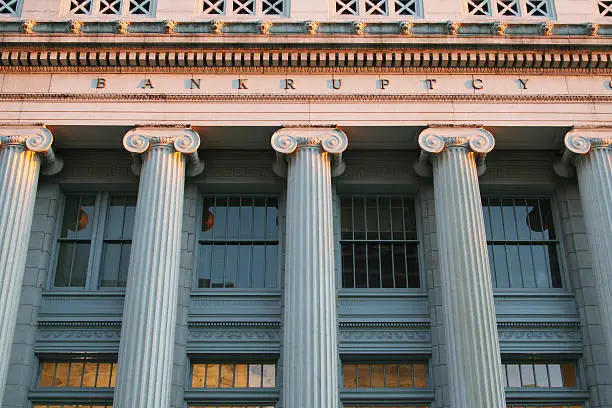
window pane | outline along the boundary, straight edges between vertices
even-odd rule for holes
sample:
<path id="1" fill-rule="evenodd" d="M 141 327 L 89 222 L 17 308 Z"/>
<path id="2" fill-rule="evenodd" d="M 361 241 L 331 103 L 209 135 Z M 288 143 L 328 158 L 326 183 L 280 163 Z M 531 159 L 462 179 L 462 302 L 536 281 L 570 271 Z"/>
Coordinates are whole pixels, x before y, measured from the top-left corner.
<path id="1" fill-rule="evenodd" d="M 40 385 L 42 387 L 49 387 L 53 386 L 53 381 L 55 369 L 55 363 L 48 362 L 44 362 L 42 365 Z"/>
<path id="2" fill-rule="evenodd" d="M 412 369 L 412 365 L 410 364 L 401 364 L 400 363 L 399 368 L 400 388 L 409 388 L 413 387 L 413 381 L 412 376 L 413 374 Z"/>
<path id="3" fill-rule="evenodd" d="M 206 388 L 219 388 L 220 365 L 218 364 L 207 364 L 206 371 Z"/>
<path id="4" fill-rule="evenodd" d="M 385 375 L 384 364 L 372 364 L 371 367 L 371 388 L 384 388 L 385 384 L 384 373 Z"/>
<path id="5" fill-rule="evenodd" d="M 119 279 L 119 274 L 120 270 L 119 266 L 121 262 L 121 250 L 122 244 L 116 244 L 104 243 L 102 254 L 102 261 L 100 269 L 101 279 L 101 287 L 116 287 Z"/>
<path id="6" fill-rule="evenodd" d="M 356 388 L 357 384 L 357 366 L 354 364 L 344 364 L 343 366 L 344 388 Z"/>
<path id="7" fill-rule="evenodd" d="M 203 388 L 204 386 L 205 374 L 205 364 L 193 364 L 192 367 L 192 388 Z"/>
<path id="8" fill-rule="evenodd" d="M 385 372 L 386 376 L 385 383 L 386 388 L 398 388 L 399 386 L 399 381 L 398 372 L 399 368 L 398 365 L 394 364 L 387 364 L 385 367 Z"/>
<path id="9" fill-rule="evenodd" d="M 554 388 L 563 387 L 563 383 L 561 371 L 561 365 L 559 364 L 549 364 L 548 367 L 550 386 Z"/>
<path id="10" fill-rule="evenodd" d="M 97 372 L 97 368 L 98 364 L 93 362 L 86 362 L 84 368 L 83 383 L 82 387 L 95 387 L 96 381 Z"/>
<path id="11" fill-rule="evenodd" d="M 263 367 L 263 387 L 266 388 L 271 388 L 275 387 L 276 372 L 274 364 L 264 364 Z"/>
<path id="12" fill-rule="evenodd" d="M 577 387 L 577 383 L 576 368 L 575 364 L 571 363 L 565 363 L 561 365 L 563 381 L 563 387 L 573 388 Z"/>
<path id="13" fill-rule="evenodd" d="M 235 387 L 238 388 L 246 388 L 248 383 L 247 384 L 248 376 L 248 368 L 247 364 L 236 364 L 235 369 Z"/>
<path id="14" fill-rule="evenodd" d="M 70 365 L 69 376 L 69 380 L 68 387 L 81 387 L 82 378 L 84 365 L 82 362 L 73 362 Z"/>
<path id="15" fill-rule="evenodd" d="M 248 387 L 251 388 L 262 388 L 262 364 L 249 364 L 249 368 Z"/>
<path id="16" fill-rule="evenodd" d="M 520 374 L 519 365 L 513 364 L 509 364 L 506 366 L 507 382 L 507 386 L 510 387 L 521 387 L 521 381 Z"/>
<path id="17" fill-rule="evenodd" d="M 358 364 L 357 367 L 357 387 L 360 388 L 369 388 L 370 386 L 370 370 L 369 372 L 370 367 L 369 364 Z"/>
<path id="18" fill-rule="evenodd" d="M 64 214 L 62 222 L 61 237 L 72 239 L 89 239 L 91 238 L 95 204 L 95 196 L 68 196 L 65 203 Z"/>
<path id="19" fill-rule="evenodd" d="M 87 272 L 90 248 L 90 243 L 74 243 L 62 242 L 60 245 L 56 272 L 54 286 L 59 287 L 84 287 Z"/>
<path id="20" fill-rule="evenodd" d="M 523 364 L 520 366 L 522 386 L 525 387 L 534 387 L 536 386 L 534 374 L 533 370 L 533 366 L 530 364 Z"/>
<path id="21" fill-rule="evenodd" d="M 233 364 L 222 364 L 221 367 L 221 387 L 224 388 L 229 388 L 233 387 L 233 376 L 234 368 Z"/>
<path id="22" fill-rule="evenodd" d="M 96 387 L 110 387 L 111 365 L 110 363 L 99 363 L 98 370 L 98 375 L 96 383 Z"/>
<path id="23" fill-rule="evenodd" d="M 414 376 L 414 387 L 419 388 L 426 388 L 427 386 L 427 376 L 426 365 L 424 364 L 413 364 Z"/>
<path id="24" fill-rule="evenodd" d="M 57 387 L 66 387 L 67 385 L 68 376 L 69 370 L 69 363 L 65 363 L 64 362 L 60 363 L 57 363 L 56 367 L 55 378 L 54 386 Z"/>

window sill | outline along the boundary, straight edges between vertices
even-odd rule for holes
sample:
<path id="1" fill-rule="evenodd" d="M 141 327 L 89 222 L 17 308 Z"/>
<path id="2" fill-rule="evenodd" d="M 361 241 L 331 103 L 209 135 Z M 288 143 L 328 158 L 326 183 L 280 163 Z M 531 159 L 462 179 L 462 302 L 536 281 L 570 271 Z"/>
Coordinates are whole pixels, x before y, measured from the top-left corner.
<path id="1" fill-rule="evenodd" d="M 409 402 L 415 404 L 428 404 L 434 401 L 434 391 L 430 388 L 396 389 L 375 389 L 369 388 L 367 389 L 342 389 L 340 393 L 341 400 L 345 403 L 358 403 L 362 404 L 375 403 L 402 403 Z"/>

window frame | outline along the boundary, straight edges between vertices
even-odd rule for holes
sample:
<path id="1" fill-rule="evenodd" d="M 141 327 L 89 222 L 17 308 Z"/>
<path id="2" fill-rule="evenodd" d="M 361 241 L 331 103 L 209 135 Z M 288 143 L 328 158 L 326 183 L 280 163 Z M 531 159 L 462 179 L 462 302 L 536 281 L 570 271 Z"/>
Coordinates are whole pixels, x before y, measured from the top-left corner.
<path id="1" fill-rule="evenodd" d="M 357 12 L 354 14 L 343 14 L 336 11 L 338 0 L 330 0 L 330 15 L 336 19 L 342 19 L 353 20 L 357 18 L 367 21 L 380 19 L 384 20 L 395 19 L 403 20 L 424 19 L 424 9 L 423 0 L 416 0 L 416 13 L 413 15 L 405 15 L 397 14 L 397 6 L 394 0 L 384 0 L 386 5 L 386 14 L 366 14 L 366 0 L 355 0 L 357 4 Z M 373 2 L 378 2 L 375 0 L 370 0 Z"/>
<path id="2" fill-rule="evenodd" d="M 150 13 L 146 14 L 134 14 L 129 12 L 130 0 L 120 0 L 120 13 L 116 14 L 105 14 L 100 12 L 100 0 L 91 0 L 91 12 L 84 14 L 76 14 L 71 11 L 71 0 L 63 0 L 61 8 L 61 15 L 85 21 L 94 19 L 97 20 L 104 19 L 115 20 L 118 18 L 128 18 L 131 20 L 148 19 L 152 19 L 156 17 L 157 5 L 157 0 L 151 0 Z"/>
<path id="3" fill-rule="evenodd" d="M 494 294 L 532 294 L 536 295 L 551 294 L 573 294 L 566 260 L 566 253 L 564 243 L 564 232 L 561 221 L 558 202 L 554 193 L 529 191 L 521 192 L 517 194 L 513 191 L 493 189 L 489 189 L 485 188 L 481 188 L 481 198 L 512 199 L 520 198 L 525 199 L 540 199 L 549 201 L 552 214 L 553 225 L 557 236 L 556 243 L 558 263 L 562 288 L 498 288 L 493 286 Z M 485 238 L 487 245 L 487 252 L 489 241 L 485 234 Z M 484 205 L 483 207 L 483 218 L 484 216 Z M 493 279 L 492 271 L 491 273 L 491 279 Z"/>
<path id="4" fill-rule="evenodd" d="M 424 260 L 425 258 L 423 242 L 423 213 L 421 207 L 421 203 L 416 194 L 410 192 L 402 193 L 357 193 L 350 190 L 346 191 L 335 192 L 335 198 L 334 213 L 337 214 L 337 220 L 334 227 L 337 232 L 335 237 L 336 247 L 335 258 L 336 256 L 337 280 L 337 289 L 339 295 L 355 295 L 360 294 L 364 296 L 372 295 L 385 294 L 392 296 L 396 296 L 402 294 L 425 294 L 427 290 L 426 283 L 426 268 Z M 341 212 L 342 206 L 341 202 L 343 198 L 354 198 L 356 197 L 364 197 L 362 198 L 374 197 L 399 198 L 405 200 L 412 200 L 414 204 L 414 210 L 416 230 L 416 240 L 410 240 L 405 242 L 415 242 L 416 248 L 419 282 L 420 284 L 418 288 L 343 288 L 342 242 L 346 240 L 342 240 L 342 216 Z"/>
<path id="5" fill-rule="evenodd" d="M 519 5 L 519 15 L 513 16 L 500 14 L 497 2 L 497 0 L 481 0 L 487 2 L 489 6 L 490 12 L 488 15 L 477 15 L 469 13 L 468 4 L 469 0 L 462 0 L 462 8 L 463 14 L 465 19 L 486 20 L 491 20 L 506 19 L 515 20 L 544 21 L 556 21 L 557 17 L 555 1 L 553 0 L 545 0 L 550 10 L 549 14 L 546 16 L 535 16 L 527 14 L 527 9 L 526 0 L 517 0 Z"/>
<path id="6" fill-rule="evenodd" d="M 217 14 L 208 14 L 204 13 L 205 0 L 198 0 L 197 5 L 197 16 L 207 19 L 220 19 L 243 20 L 251 20 L 255 18 L 270 20 L 277 20 L 290 18 L 291 14 L 291 0 L 283 0 L 283 7 L 284 9 L 282 14 L 264 14 L 263 11 L 264 7 L 263 0 L 253 0 L 255 4 L 254 14 L 236 14 L 232 7 L 235 0 L 223 0 L 223 13 Z"/>
<path id="7" fill-rule="evenodd" d="M 46 285 L 47 290 L 55 292 L 125 292 L 125 287 L 121 287 L 101 286 L 101 272 L 106 226 L 111 199 L 112 196 L 129 196 L 137 198 L 137 194 L 120 192 L 99 191 L 95 192 L 69 192 L 62 195 L 61 202 L 59 206 L 54 235 L 53 252 L 53 259 L 50 265 L 50 273 L 48 275 Z M 61 239 L 61 230 L 65 212 L 67 196 L 95 196 L 94 213 L 92 223 L 92 233 L 90 244 L 89 255 L 84 287 L 69 287 L 55 286 L 55 280 L 58 265 Z"/>

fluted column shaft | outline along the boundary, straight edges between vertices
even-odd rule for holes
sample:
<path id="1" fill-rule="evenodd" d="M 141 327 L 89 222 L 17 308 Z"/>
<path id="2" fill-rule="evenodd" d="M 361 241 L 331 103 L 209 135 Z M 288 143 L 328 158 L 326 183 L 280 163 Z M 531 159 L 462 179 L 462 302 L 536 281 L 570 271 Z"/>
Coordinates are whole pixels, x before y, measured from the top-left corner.
<path id="1" fill-rule="evenodd" d="M 335 408 L 339 407 L 338 382 L 338 359 L 336 301 L 336 282 L 334 266 L 333 224 L 332 217 L 332 159 L 335 169 L 340 162 L 339 155 L 347 146 L 346 135 L 334 129 L 308 128 L 284 128 L 272 137 L 272 145 L 277 152 L 288 155 L 286 255 L 285 266 L 283 340 L 283 402 L 285 407 L 316 408 Z"/>
<path id="2" fill-rule="evenodd" d="M 424 151 L 432 155 L 436 218 L 446 333 L 451 401 L 452 408 L 505 408 L 505 398 L 494 302 L 478 178 L 477 162 L 482 162 L 482 156 L 493 148 L 494 140 L 490 133 L 481 128 L 443 128 L 425 130 L 418 140 Z"/>
<path id="3" fill-rule="evenodd" d="M 124 142 L 126 149 L 142 158 L 142 163 L 129 266 L 120 345 L 119 362 L 114 403 L 115 408 L 169 408 L 170 400 L 179 278 L 179 264 L 186 160 L 185 153 L 194 153 L 199 145 L 198 134 L 188 129 L 138 128 L 125 135 Z"/>
<path id="4" fill-rule="evenodd" d="M 593 260 L 593 271 L 601 318 L 601 323 L 609 364 L 612 364 L 612 214 L 612 128 L 595 128 L 591 129 L 577 129 L 568 133 L 565 139 L 566 151 L 564 158 L 575 165 L 578 178 L 579 188 L 588 238 Z"/>
<path id="5" fill-rule="evenodd" d="M 44 128 L 0 128 L 0 406 L 2 405 L 4 390 L 6 384 L 11 348 L 13 340 L 22 285 L 36 193 L 41 164 L 41 153 L 50 151 L 53 138 L 50 132 Z M 57 170 L 61 169 L 61 164 Z"/>

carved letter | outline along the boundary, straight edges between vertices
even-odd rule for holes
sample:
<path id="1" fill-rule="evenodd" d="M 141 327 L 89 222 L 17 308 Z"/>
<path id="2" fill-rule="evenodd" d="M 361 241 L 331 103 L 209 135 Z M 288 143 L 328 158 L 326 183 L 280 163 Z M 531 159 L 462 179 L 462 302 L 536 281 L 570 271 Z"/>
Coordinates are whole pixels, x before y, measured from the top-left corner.
<path id="1" fill-rule="evenodd" d="M 294 85 L 294 80 L 292 79 L 286 79 L 285 82 L 285 90 L 289 90 L 290 89 L 294 90 L 296 89 Z"/>
<path id="2" fill-rule="evenodd" d="M 522 86 L 522 89 L 528 89 L 527 82 L 528 84 L 529 79 L 523 79 L 519 78 L 519 80 Z"/>
<path id="3" fill-rule="evenodd" d="M 141 87 L 141 89 L 152 89 L 155 87 L 152 84 L 151 79 L 145 79 Z"/>
<path id="4" fill-rule="evenodd" d="M 332 79 L 332 83 L 333 89 L 337 90 L 341 89 L 342 85 L 342 79 Z"/>
<path id="5" fill-rule="evenodd" d="M 381 89 L 385 90 L 387 85 L 388 86 L 390 84 L 390 80 L 386 79 L 381 79 L 380 81 Z"/>
<path id="6" fill-rule="evenodd" d="M 248 89 L 246 85 L 246 83 L 247 79 L 238 79 L 238 89 Z"/>
<path id="7" fill-rule="evenodd" d="M 190 82 L 190 89 L 196 89 L 194 88 L 200 89 L 201 83 L 201 79 L 191 79 Z"/>
<path id="8" fill-rule="evenodd" d="M 105 88 L 106 84 L 106 80 L 105 78 L 99 77 L 96 82 L 96 88 L 99 89 Z"/>
<path id="9" fill-rule="evenodd" d="M 472 81 L 472 87 L 477 90 L 480 90 L 484 88 L 484 84 L 482 80 L 480 79 L 475 79 L 473 80 Z"/>
<path id="10" fill-rule="evenodd" d="M 425 81 L 427 85 L 427 89 L 434 89 L 434 88 L 433 84 L 437 83 L 437 80 L 435 79 L 426 79 Z"/>

